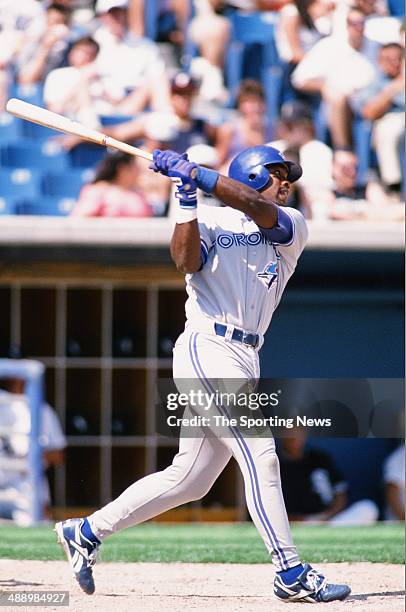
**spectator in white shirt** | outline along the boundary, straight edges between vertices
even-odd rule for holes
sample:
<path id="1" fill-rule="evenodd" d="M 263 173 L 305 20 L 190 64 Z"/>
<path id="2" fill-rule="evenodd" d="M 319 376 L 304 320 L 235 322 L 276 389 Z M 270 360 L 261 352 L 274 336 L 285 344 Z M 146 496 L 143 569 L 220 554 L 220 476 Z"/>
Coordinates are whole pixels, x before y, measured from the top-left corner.
<path id="1" fill-rule="evenodd" d="M 375 71 L 373 64 L 369 61 L 363 51 L 365 43 L 364 32 L 365 16 L 357 9 L 350 9 L 347 18 L 347 29 L 344 41 L 340 36 L 334 35 L 325 38 L 320 41 L 308 52 L 292 74 L 292 81 L 294 86 L 305 93 L 320 94 L 326 105 L 327 119 L 334 148 L 347 148 L 351 146 L 351 124 L 352 116 L 348 101 L 348 97 L 360 89 L 369 85 L 374 77 Z"/>
<path id="2" fill-rule="evenodd" d="M 96 107 L 97 99 L 106 89 L 97 74 L 94 63 L 100 46 L 91 37 L 85 37 L 77 41 L 72 47 L 68 56 L 68 66 L 52 70 L 46 78 L 44 86 L 44 101 L 47 108 L 56 113 L 63 114 L 87 123 L 91 127 L 95 128 L 99 126 L 97 112 L 103 112 L 105 108 Z M 107 94 L 111 100 L 113 93 L 110 87 Z M 97 89 L 98 96 L 96 96 L 95 85 Z"/>
<path id="3" fill-rule="evenodd" d="M 68 55 L 68 62 L 69 66 L 53 70 L 46 78 L 44 88 L 44 100 L 46 105 L 51 111 L 70 116 L 95 128 L 99 127 L 99 115 L 121 114 L 122 110 L 121 104 L 128 104 L 129 100 L 125 90 L 117 84 L 111 77 L 103 76 L 99 71 L 96 60 L 99 50 L 99 44 L 90 37 L 83 37 L 74 43 Z M 134 112 L 141 111 L 148 101 L 148 92 L 144 90 L 144 96 L 138 95 L 138 99 L 143 101 L 137 108 L 131 95 L 131 105 Z"/>
<path id="4" fill-rule="evenodd" d="M 30 411 L 26 395 L 24 395 L 24 382 L 18 379 L 9 380 L 8 391 L 0 391 L 0 423 L 2 431 L 0 438 L 0 517 L 11 519 L 20 525 L 30 525 L 30 510 L 32 491 L 28 471 L 29 434 L 31 425 Z M 42 407 L 39 443 L 43 450 L 44 471 L 53 466 L 60 466 L 65 462 L 64 452 L 66 442 L 57 413 L 45 402 Z M 45 516 L 49 516 L 51 498 L 47 479 L 44 474 L 41 487 L 41 499 Z"/>
<path id="5" fill-rule="evenodd" d="M 352 108 L 364 118 L 373 122 L 372 140 L 377 156 L 381 178 L 389 191 L 396 195 L 400 195 L 402 177 L 401 150 L 404 146 L 404 131 L 405 127 L 404 114 L 406 109 L 405 104 L 405 87 L 404 48 L 395 42 L 380 47 L 378 58 L 379 70 L 370 85 L 353 96 L 351 100 Z"/>
<path id="6" fill-rule="evenodd" d="M 44 30 L 38 31 L 35 37 L 26 44 L 19 54 L 18 59 L 19 70 L 18 71 L 18 81 L 23 84 L 31 84 L 43 81 L 50 71 L 63 65 L 66 59 L 69 47 L 72 41 L 73 35 L 70 25 L 70 17 L 71 13 L 70 9 L 62 4 L 56 2 L 49 5 L 46 11 L 46 21 Z"/>
<path id="7" fill-rule="evenodd" d="M 97 58 L 97 69 L 101 75 L 114 81 L 117 86 L 134 93 L 141 88 L 149 87 L 149 101 L 153 109 L 160 109 L 168 105 L 169 84 L 165 74 L 164 63 L 161 58 L 156 44 L 148 39 L 139 37 L 128 29 L 127 0 L 98 0 L 96 7 L 97 16 L 101 24 L 94 34 L 94 38 L 101 48 Z"/>
<path id="8" fill-rule="evenodd" d="M 36 28 L 41 26 L 45 20 L 44 16 L 45 12 L 43 5 L 35 0 L 0 0 L 0 112 L 4 109 L 8 96 L 8 92 L 12 79 L 12 71 L 17 55 L 29 40 L 34 23 Z"/>

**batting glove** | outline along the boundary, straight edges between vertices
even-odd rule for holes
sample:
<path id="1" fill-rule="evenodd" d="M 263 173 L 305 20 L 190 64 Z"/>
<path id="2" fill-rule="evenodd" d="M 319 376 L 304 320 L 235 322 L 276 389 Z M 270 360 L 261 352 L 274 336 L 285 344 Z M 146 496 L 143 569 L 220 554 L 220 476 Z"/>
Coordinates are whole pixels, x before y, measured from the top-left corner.
<path id="1" fill-rule="evenodd" d="M 150 165 L 149 168 L 164 175 L 164 176 L 168 176 L 168 172 L 172 164 L 176 162 L 181 159 L 186 160 L 188 155 L 185 153 L 181 155 L 174 151 L 170 150 L 162 151 L 157 149 L 153 151 L 153 164 Z"/>
<path id="2" fill-rule="evenodd" d="M 168 171 L 168 175 L 177 187 L 177 191 L 175 195 L 179 200 L 180 207 L 189 210 L 197 207 L 197 185 L 195 180 L 199 166 L 195 163 L 191 163 L 182 157 L 173 163 Z"/>

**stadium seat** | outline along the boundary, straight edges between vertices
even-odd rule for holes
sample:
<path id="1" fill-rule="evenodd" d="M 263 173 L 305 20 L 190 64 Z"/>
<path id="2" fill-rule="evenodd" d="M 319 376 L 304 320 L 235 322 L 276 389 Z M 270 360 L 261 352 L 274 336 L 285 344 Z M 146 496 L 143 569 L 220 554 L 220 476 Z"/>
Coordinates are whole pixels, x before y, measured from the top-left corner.
<path id="1" fill-rule="evenodd" d="M 44 140 L 48 138 L 57 136 L 60 133 L 45 126 L 27 121 L 22 121 L 22 134 L 24 138 L 29 139 L 40 140 Z"/>
<path id="2" fill-rule="evenodd" d="M 6 197 L 0 196 L 0 215 L 11 215 L 16 214 L 18 206 L 18 200 L 15 198 L 11 196 L 10 197 Z"/>
<path id="3" fill-rule="evenodd" d="M 315 101 L 312 106 L 313 120 L 315 131 L 316 139 L 326 144 L 331 145 L 331 137 L 329 128 L 328 124 L 326 104 L 322 99 L 318 102 Z"/>
<path id="4" fill-rule="evenodd" d="M 280 108 L 282 103 L 283 87 L 283 82 L 284 76 L 282 67 L 278 65 L 272 65 L 264 71 L 263 80 L 266 101 L 267 115 L 270 121 L 274 122 L 278 119 Z"/>
<path id="5" fill-rule="evenodd" d="M 40 143 L 32 142 L 14 143 L 5 145 L 0 148 L 0 160 L 2 165 L 8 167 L 33 167 L 46 169 L 50 168 L 62 170 L 68 166 L 68 157 L 65 151 L 57 144 L 51 140 Z"/>
<path id="6" fill-rule="evenodd" d="M 67 216 L 73 210 L 76 200 L 71 198 L 45 197 L 41 197 L 38 199 L 26 199 L 21 201 L 18 206 L 18 214 L 23 215 L 48 216 Z"/>
<path id="7" fill-rule="evenodd" d="M 404 17 L 405 15 L 405 11 L 404 0 L 388 0 L 387 5 L 388 3 L 389 14 L 393 16 L 400 17 Z"/>
<path id="8" fill-rule="evenodd" d="M 133 119 L 134 119 L 134 115 L 103 115 L 99 117 L 99 118 L 102 125 L 105 126 L 115 125 L 129 121 Z"/>
<path id="9" fill-rule="evenodd" d="M 11 196 L 20 198 L 36 198 L 40 193 L 40 174 L 37 170 L 29 168 L 24 168 L 6 169 L 4 168 L 0 170 L 0 197 L 6 197 Z"/>
<path id="10" fill-rule="evenodd" d="M 199 55 L 198 47 L 195 42 L 191 39 L 189 31 L 189 26 L 190 22 L 196 15 L 196 11 L 194 3 L 194 0 L 188 0 L 188 18 L 184 24 L 183 31 L 184 41 L 180 61 L 182 70 L 189 73 L 192 59 Z"/>
<path id="11" fill-rule="evenodd" d="M 99 162 L 105 157 L 106 153 L 105 148 L 100 146 L 83 143 L 84 144 L 79 144 L 69 151 L 68 155 L 69 155 L 71 165 L 74 167 L 80 167 L 84 168 L 93 166 Z"/>
<path id="12" fill-rule="evenodd" d="M 27 84 L 20 84 L 16 83 L 11 86 L 10 97 L 18 98 L 33 104 L 43 106 L 43 83 Z"/>
<path id="13" fill-rule="evenodd" d="M 270 13 L 266 14 L 259 12 L 248 14 L 233 12 L 230 16 L 232 27 L 232 37 L 226 53 L 225 70 L 226 82 L 230 92 L 230 104 L 234 105 L 240 81 L 247 77 L 256 78 L 265 83 L 267 68 L 279 64 L 279 60 L 274 39 L 276 18 Z M 249 55 L 249 63 L 245 60 Z"/>
<path id="14" fill-rule="evenodd" d="M 41 185 L 42 193 L 46 196 L 53 196 L 73 198 L 77 198 L 84 183 L 91 181 L 93 179 L 94 173 L 91 169 L 81 169 L 70 169 L 64 172 L 50 171 L 44 174 Z"/>
<path id="15" fill-rule="evenodd" d="M 14 142 L 21 138 L 22 120 L 17 118 L 6 112 L 0 114 L 0 144 Z"/>

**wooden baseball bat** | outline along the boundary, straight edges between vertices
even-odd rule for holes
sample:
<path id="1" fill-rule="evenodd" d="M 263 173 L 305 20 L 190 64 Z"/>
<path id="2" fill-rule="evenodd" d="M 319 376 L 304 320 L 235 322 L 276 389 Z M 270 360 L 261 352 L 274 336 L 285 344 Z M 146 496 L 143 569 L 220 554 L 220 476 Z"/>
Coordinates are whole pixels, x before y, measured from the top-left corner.
<path id="1" fill-rule="evenodd" d="M 18 117 L 34 123 L 40 124 L 55 130 L 79 136 L 81 139 L 95 143 L 103 146 L 110 147 L 135 156 L 141 157 L 150 161 L 153 160 L 152 155 L 146 151 L 128 144 L 106 135 L 96 130 L 90 129 L 83 125 L 66 117 L 30 103 L 14 98 L 7 101 L 6 110 L 10 113 Z"/>

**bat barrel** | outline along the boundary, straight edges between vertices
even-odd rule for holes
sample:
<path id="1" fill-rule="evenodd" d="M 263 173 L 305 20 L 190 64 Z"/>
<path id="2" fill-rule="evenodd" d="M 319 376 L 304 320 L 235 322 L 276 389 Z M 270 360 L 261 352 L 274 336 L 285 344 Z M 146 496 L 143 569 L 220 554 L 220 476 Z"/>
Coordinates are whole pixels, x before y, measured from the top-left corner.
<path id="1" fill-rule="evenodd" d="M 96 130 L 91 129 L 75 121 L 46 109 L 12 97 L 7 103 L 6 108 L 8 112 L 22 119 L 48 127 L 55 130 L 75 135 L 85 140 L 104 146 L 114 148 L 132 155 L 140 157 L 152 161 L 152 155 L 146 151 L 133 146 L 110 137 Z"/>

